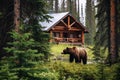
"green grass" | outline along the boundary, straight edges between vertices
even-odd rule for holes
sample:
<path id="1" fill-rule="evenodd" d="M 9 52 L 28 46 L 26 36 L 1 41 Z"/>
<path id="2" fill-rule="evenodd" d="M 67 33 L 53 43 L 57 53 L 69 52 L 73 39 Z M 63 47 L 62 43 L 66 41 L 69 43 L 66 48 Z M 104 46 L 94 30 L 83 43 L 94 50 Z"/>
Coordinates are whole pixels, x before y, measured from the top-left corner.
<path id="1" fill-rule="evenodd" d="M 62 55 L 64 58 L 68 58 L 70 56 L 66 55 L 61 54 L 61 52 L 67 47 L 72 47 L 76 45 L 68 44 L 57 44 L 59 45 L 55 44 L 51 44 L 50 50 L 51 49 L 50 53 L 55 56 L 55 57 L 60 56 Z M 93 51 L 89 48 L 91 48 L 93 47 L 91 46 L 90 45 L 88 49 L 87 47 L 85 47 L 87 52 L 88 58 L 89 59 L 93 59 L 94 55 L 93 56 Z M 78 47 L 78 46 L 77 45 L 77 47 Z"/>
<path id="2" fill-rule="evenodd" d="M 63 50 L 64 49 L 67 47 L 72 47 L 72 45 L 66 44 L 57 44 L 59 45 L 55 44 L 51 44 L 51 53 L 55 55 L 57 55 L 61 54 L 61 53 Z"/>

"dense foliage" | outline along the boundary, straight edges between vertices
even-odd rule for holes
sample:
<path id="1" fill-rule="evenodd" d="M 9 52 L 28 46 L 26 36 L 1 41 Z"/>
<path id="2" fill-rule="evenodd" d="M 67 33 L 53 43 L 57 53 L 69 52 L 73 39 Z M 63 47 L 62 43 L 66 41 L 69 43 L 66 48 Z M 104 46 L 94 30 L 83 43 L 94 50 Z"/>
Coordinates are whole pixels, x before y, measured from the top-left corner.
<path id="1" fill-rule="evenodd" d="M 6 73 L 2 75 L 0 75 L 0 79 L 2 80 L 5 79 L 14 80 L 12 79 L 19 80 L 31 80 L 35 79 L 39 80 L 40 78 L 41 77 L 36 74 L 39 74 L 45 71 L 41 71 L 41 68 L 39 69 L 38 65 L 41 65 L 41 63 L 46 61 L 47 59 L 48 61 L 49 49 L 49 45 L 48 41 L 49 39 L 49 35 L 42 31 L 43 26 L 40 26 L 39 22 L 42 21 L 47 20 L 48 22 L 48 17 L 46 9 L 46 4 L 44 0 L 38 0 L 32 1 L 34 0 L 28 0 L 20 1 L 20 20 L 19 31 L 17 32 L 11 30 L 13 30 L 15 25 L 13 24 L 14 20 L 13 21 L 14 11 L 14 0 L 11 0 L 7 2 L 3 0 L 1 0 L 0 2 L 0 6 L 3 8 L 0 8 L 0 12 L 2 13 L 0 16 L 0 26 L 1 24 L 0 31 L 0 50 L 1 48 L 0 55 L 0 68 L 1 72 L 0 73 Z"/>
<path id="2" fill-rule="evenodd" d="M 45 45 L 47 45 L 48 48 L 48 38 L 49 38 L 48 34 L 43 33 L 41 30 L 42 30 L 42 26 L 40 26 L 39 21 L 42 21 L 47 20 L 48 22 L 48 18 L 49 16 L 45 14 L 47 14 L 46 7 L 46 2 L 43 0 L 34 0 L 36 1 L 30 0 L 25 0 L 23 1 L 24 0 L 20 1 L 20 19 L 18 19 L 22 22 L 20 22 L 23 27 L 23 32 L 28 32 L 32 33 L 32 36 L 36 42 L 36 44 L 43 44 L 45 43 L 41 41 L 45 41 L 46 42 Z M 2 0 L 0 2 L 0 8 L 1 6 L 0 11 L 1 12 L 0 19 L 0 27 L 1 25 L 0 30 L 0 55 L 1 59 L 6 54 L 7 55 L 3 48 L 7 46 L 7 42 L 11 41 L 12 40 L 10 36 L 11 35 L 7 33 L 13 30 L 11 29 L 14 29 L 14 23 L 13 25 L 14 19 L 13 21 L 14 13 L 14 0 L 8 0 L 10 1 Z M 39 52 L 41 51 L 40 49 Z M 46 51 L 48 50 L 43 50 Z"/>
<path id="3" fill-rule="evenodd" d="M 94 64 L 89 64 L 85 65 L 73 63 L 69 63 L 56 61 L 57 62 L 47 63 L 45 66 L 45 67 L 49 66 L 48 68 L 51 72 L 56 73 L 53 75 L 56 75 L 57 80 L 118 80 L 119 78 L 118 74 L 119 76 L 119 74 L 116 73 L 116 71 L 119 72 L 120 70 L 117 70 L 118 67 L 119 69 L 119 64 L 116 64 L 110 67 L 109 67 L 106 65 L 102 63 L 96 64 L 92 65 Z"/>
<path id="4" fill-rule="evenodd" d="M 50 36 L 46 33 L 42 32 L 42 26 L 40 26 L 39 21 L 43 21 L 47 20 L 48 21 L 49 16 L 47 15 L 46 0 L 20 0 L 20 14 L 20 19 L 21 23 L 19 28 L 19 33 L 15 32 L 14 29 L 13 19 L 14 15 L 14 0 L 0 0 L 0 80 L 119 80 L 120 78 L 120 64 L 115 64 L 111 66 L 108 66 L 102 63 L 105 52 L 109 47 L 109 30 L 109 21 L 110 15 L 109 11 L 110 5 L 108 1 L 104 0 L 98 0 L 101 2 L 96 6 L 98 7 L 98 11 L 96 16 L 98 20 L 97 28 L 97 32 L 95 38 L 95 44 L 94 48 L 95 52 L 95 58 L 99 59 L 101 63 L 96 63 L 92 62 L 91 64 L 83 65 L 82 64 L 70 63 L 66 62 L 59 58 L 63 57 L 60 54 L 62 50 L 68 46 L 68 45 L 63 47 L 63 45 L 58 51 L 58 45 L 51 45 L 54 46 L 53 52 L 51 49 L 51 52 L 59 59 L 51 60 L 47 62 L 50 56 L 49 48 L 50 46 L 48 42 Z M 117 1 L 117 14 L 116 18 L 117 20 L 116 22 L 117 26 L 116 30 L 117 36 L 117 51 L 120 56 L 120 43 L 119 45 L 120 39 L 120 26 L 119 28 L 120 20 L 120 1 L 118 0 Z M 79 0 L 67 0 L 68 10 L 69 8 L 71 12 L 71 10 L 70 6 L 76 5 L 75 2 Z M 88 52 L 89 59 L 93 58 L 92 51 L 87 50 Z M 65 2 L 66 0 L 63 0 L 63 7 L 65 7 Z M 50 0 L 52 4 L 51 10 L 53 7 L 53 0 Z M 56 2 L 56 13 L 57 11 L 58 3 Z M 72 7 L 73 13 L 75 9 L 75 7 Z M 59 1 L 60 0 L 55 0 L 55 1 Z M 68 56 L 64 56 L 67 57 L 68 60 Z"/>
<path id="5" fill-rule="evenodd" d="M 103 56 L 100 56 L 104 53 L 105 53 L 106 50 L 108 50 L 108 57 L 106 62 L 111 64 L 112 63 L 119 62 L 118 57 L 119 59 L 119 48 L 120 50 L 119 42 L 120 38 L 119 40 L 119 31 L 120 33 L 119 29 L 120 30 L 118 26 L 119 24 L 119 18 L 118 18 L 120 13 L 119 12 L 119 6 L 118 4 L 120 3 L 119 0 L 112 1 L 110 0 L 107 1 L 103 0 L 98 0 L 98 5 L 96 6 L 97 8 L 97 16 L 96 14 L 97 22 L 97 30 L 95 38 L 94 37 L 95 42 L 94 51 L 95 51 L 94 53 L 98 59 L 99 56 L 99 58 Z M 115 35 L 114 36 L 114 40 L 113 37 L 110 35 L 113 35 L 111 31 L 112 29 L 112 25 L 113 27 L 111 20 L 112 22 L 112 17 L 114 17 L 110 15 L 112 14 L 115 14 L 114 20 L 115 22 L 114 21 L 115 26 L 114 31 Z M 111 8 L 112 6 L 116 6 L 114 7 L 115 9 L 114 13 Z M 110 6 L 111 2 L 112 4 L 110 8 Z M 112 50 L 116 51 L 114 52 L 114 54 Z M 113 50 L 113 46 L 115 47 Z M 115 43 L 115 45 L 112 44 Z"/>
<path id="6" fill-rule="evenodd" d="M 106 47 L 107 49 L 108 47 L 109 42 L 108 44 L 109 40 L 108 42 L 109 34 L 109 28 L 110 24 L 109 24 L 110 10 L 109 6 L 110 2 L 103 0 L 100 2 L 99 3 L 97 6 L 97 10 L 98 8 L 97 12 L 98 11 L 96 16 L 98 21 L 97 26 L 97 30 L 95 38 L 95 45 L 94 50 L 95 48 L 95 53 L 94 54 L 99 57 L 100 57 L 100 54 L 102 53 L 100 53 L 102 45 L 103 46 L 105 47 L 103 48 L 102 48 L 105 52 Z"/>

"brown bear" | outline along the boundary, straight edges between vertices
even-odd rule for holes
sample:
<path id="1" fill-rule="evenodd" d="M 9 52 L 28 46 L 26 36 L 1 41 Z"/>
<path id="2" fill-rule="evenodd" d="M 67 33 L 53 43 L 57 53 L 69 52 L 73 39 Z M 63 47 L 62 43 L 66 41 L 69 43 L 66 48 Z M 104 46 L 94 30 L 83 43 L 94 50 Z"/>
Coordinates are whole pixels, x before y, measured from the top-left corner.
<path id="1" fill-rule="evenodd" d="M 77 47 L 69 48 L 67 46 L 66 50 L 65 48 L 61 54 L 70 54 L 70 56 L 69 61 L 72 62 L 74 61 L 74 58 L 76 63 L 81 63 L 81 59 L 83 63 L 83 64 L 87 64 L 87 53 L 85 49 L 86 48 L 81 48 Z"/>

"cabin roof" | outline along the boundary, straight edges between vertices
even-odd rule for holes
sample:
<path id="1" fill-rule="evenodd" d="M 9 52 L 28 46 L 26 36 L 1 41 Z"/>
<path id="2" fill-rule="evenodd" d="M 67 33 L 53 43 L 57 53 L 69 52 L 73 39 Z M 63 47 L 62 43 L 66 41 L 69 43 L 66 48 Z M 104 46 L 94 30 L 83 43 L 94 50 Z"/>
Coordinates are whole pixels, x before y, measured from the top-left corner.
<path id="1" fill-rule="evenodd" d="M 48 31 L 56 24 L 64 18 L 69 15 L 70 15 L 69 12 L 64 12 L 60 13 L 55 13 L 47 14 L 53 18 L 48 19 L 51 20 L 49 22 L 45 21 L 44 22 L 40 22 L 40 25 L 44 27 L 43 30 L 44 31 Z M 76 22 L 79 23 L 82 27 L 83 28 L 86 30 L 84 26 L 84 25 L 81 24 L 83 23 Z"/>

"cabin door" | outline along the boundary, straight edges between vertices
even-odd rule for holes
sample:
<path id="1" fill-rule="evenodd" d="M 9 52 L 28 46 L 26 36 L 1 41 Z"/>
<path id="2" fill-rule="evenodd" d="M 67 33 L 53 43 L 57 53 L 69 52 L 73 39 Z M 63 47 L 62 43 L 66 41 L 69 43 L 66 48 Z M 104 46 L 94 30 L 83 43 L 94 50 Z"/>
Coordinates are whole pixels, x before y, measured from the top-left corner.
<path id="1" fill-rule="evenodd" d="M 68 38 L 68 33 L 63 33 L 63 37 L 65 38 Z"/>
<path id="2" fill-rule="evenodd" d="M 68 35 L 68 33 L 64 32 L 63 35 L 64 41 L 67 41 Z"/>

